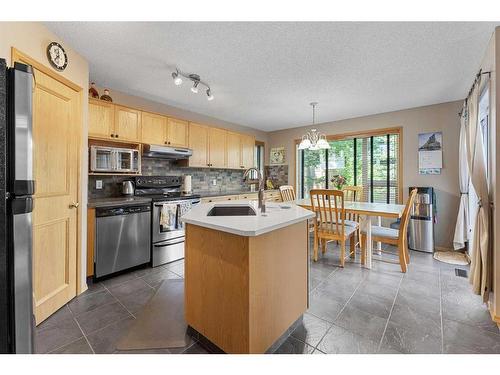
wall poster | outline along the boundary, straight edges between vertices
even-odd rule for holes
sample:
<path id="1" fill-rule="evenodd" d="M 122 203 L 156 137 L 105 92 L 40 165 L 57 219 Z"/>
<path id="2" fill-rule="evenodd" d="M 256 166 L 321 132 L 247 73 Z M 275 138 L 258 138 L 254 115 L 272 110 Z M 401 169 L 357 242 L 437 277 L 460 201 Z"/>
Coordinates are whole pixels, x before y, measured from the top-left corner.
<path id="1" fill-rule="evenodd" d="M 270 164 L 273 165 L 281 165 L 285 163 L 285 147 L 274 147 L 276 148 L 271 148 L 270 153 Z"/>
<path id="2" fill-rule="evenodd" d="M 433 175 L 440 174 L 443 166 L 442 153 L 442 132 L 434 132 L 430 133 L 425 133 L 419 134 L 418 144 L 419 146 L 419 174 L 425 174 L 423 175 L 431 174 Z"/>

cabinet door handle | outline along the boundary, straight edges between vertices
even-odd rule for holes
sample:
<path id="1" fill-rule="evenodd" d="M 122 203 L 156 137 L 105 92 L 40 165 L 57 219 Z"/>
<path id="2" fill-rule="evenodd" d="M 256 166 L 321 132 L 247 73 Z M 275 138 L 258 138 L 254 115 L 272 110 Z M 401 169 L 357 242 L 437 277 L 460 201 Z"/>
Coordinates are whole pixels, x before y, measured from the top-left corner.
<path id="1" fill-rule="evenodd" d="M 118 138 L 120 136 L 117 134 L 115 134 L 115 137 Z"/>
<path id="2" fill-rule="evenodd" d="M 114 136 L 114 134 L 111 134 L 112 139 Z"/>

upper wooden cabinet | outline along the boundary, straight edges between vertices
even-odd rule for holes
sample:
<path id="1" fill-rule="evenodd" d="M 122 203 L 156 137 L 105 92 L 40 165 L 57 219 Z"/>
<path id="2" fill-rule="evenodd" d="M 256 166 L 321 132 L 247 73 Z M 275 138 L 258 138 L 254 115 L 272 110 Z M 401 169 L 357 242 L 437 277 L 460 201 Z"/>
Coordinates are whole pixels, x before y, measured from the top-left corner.
<path id="1" fill-rule="evenodd" d="M 210 167 L 220 168 L 224 168 L 227 166 L 226 161 L 226 136 L 227 132 L 226 130 L 210 127 L 209 130 L 209 161 Z"/>
<path id="2" fill-rule="evenodd" d="M 141 111 L 135 109 L 96 99 L 89 99 L 89 137 L 108 140 L 159 145 L 169 145 L 175 147 L 190 147 L 193 151 L 193 155 L 187 160 L 183 160 L 183 165 L 195 167 L 205 167 L 239 169 L 246 169 L 254 166 L 255 138 L 251 136 L 169 117 L 164 115 Z"/>
<path id="3" fill-rule="evenodd" d="M 142 142 L 146 144 L 165 145 L 167 142 L 167 117 L 159 115 L 146 112 L 142 112 Z"/>
<path id="4" fill-rule="evenodd" d="M 227 132 L 226 144 L 227 142 L 226 152 L 227 168 L 235 169 L 239 169 L 242 167 L 241 156 L 241 135 L 236 133 Z"/>
<path id="5" fill-rule="evenodd" d="M 114 138 L 119 140 L 123 140 L 135 142 L 141 142 L 141 112 L 130 108 L 115 105 L 115 121 Z"/>
<path id="6" fill-rule="evenodd" d="M 226 150 L 227 168 L 238 169 L 247 169 L 254 166 L 255 138 L 251 136 L 229 132 L 227 132 L 227 145 Z"/>
<path id="7" fill-rule="evenodd" d="M 242 168 L 247 169 L 255 166 L 255 161 L 254 157 L 255 149 L 255 138 L 251 136 L 245 135 L 241 135 L 241 160 Z"/>
<path id="8" fill-rule="evenodd" d="M 102 138 L 112 138 L 111 135 L 114 134 L 114 105 L 111 103 L 99 100 L 90 99 L 89 101 L 88 132 L 89 136 L 93 137 Z"/>
<path id="9" fill-rule="evenodd" d="M 196 167 L 203 167 L 226 168 L 226 137 L 227 131 L 194 123 L 189 123 L 189 148 L 193 149 L 193 154 L 189 159 L 187 163 L 189 166 Z"/>
<path id="10" fill-rule="evenodd" d="M 89 99 L 89 126 L 88 135 L 93 138 L 108 139 L 115 141 L 125 141 L 137 143 L 141 143 L 141 112 L 133 109 L 121 106 L 109 102 L 93 99 Z"/>
<path id="11" fill-rule="evenodd" d="M 208 148 L 209 128 L 205 126 L 193 123 L 189 123 L 189 148 L 193 149 L 193 153 L 189 160 L 189 166 L 202 167 L 209 167 L 208 154 Z"/>
<path id="12" fill-rule="evenodd" d="M 173 118 L 168 118 L 167 123 L 167 144 L 170 145 L 180 147 L 188 147 L 188 142 L 189 126 L 188 121 L 181 120 Z"/>

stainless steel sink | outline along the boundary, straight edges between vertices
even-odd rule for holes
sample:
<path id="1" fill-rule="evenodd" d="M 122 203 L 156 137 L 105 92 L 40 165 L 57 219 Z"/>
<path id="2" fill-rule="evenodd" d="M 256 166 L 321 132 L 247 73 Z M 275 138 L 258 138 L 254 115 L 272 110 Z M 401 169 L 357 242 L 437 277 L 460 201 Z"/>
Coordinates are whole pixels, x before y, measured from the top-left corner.
<path id="1" fill-rule="evenodd" d="M 213 206 L 207 214 L 207 216 L 256 216 L 256 212 L 255 209 L 249 206 L 241 205 L 222 205 L 218 206 Z"/>

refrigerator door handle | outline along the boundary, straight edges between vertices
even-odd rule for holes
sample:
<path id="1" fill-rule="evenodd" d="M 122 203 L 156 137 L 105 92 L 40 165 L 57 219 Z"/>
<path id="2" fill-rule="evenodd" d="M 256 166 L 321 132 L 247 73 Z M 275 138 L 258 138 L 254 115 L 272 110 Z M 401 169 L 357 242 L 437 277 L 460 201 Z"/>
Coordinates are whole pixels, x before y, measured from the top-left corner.
<path id="1" fill-rule="evenodd" d="M 12 216 L 13 215 L 20 215 L 30 213 L 33 211 L 33 198 L 29 196 L 27 197 L 14 197 L 11 201 L 11 206 L 10 204 Z"/>

